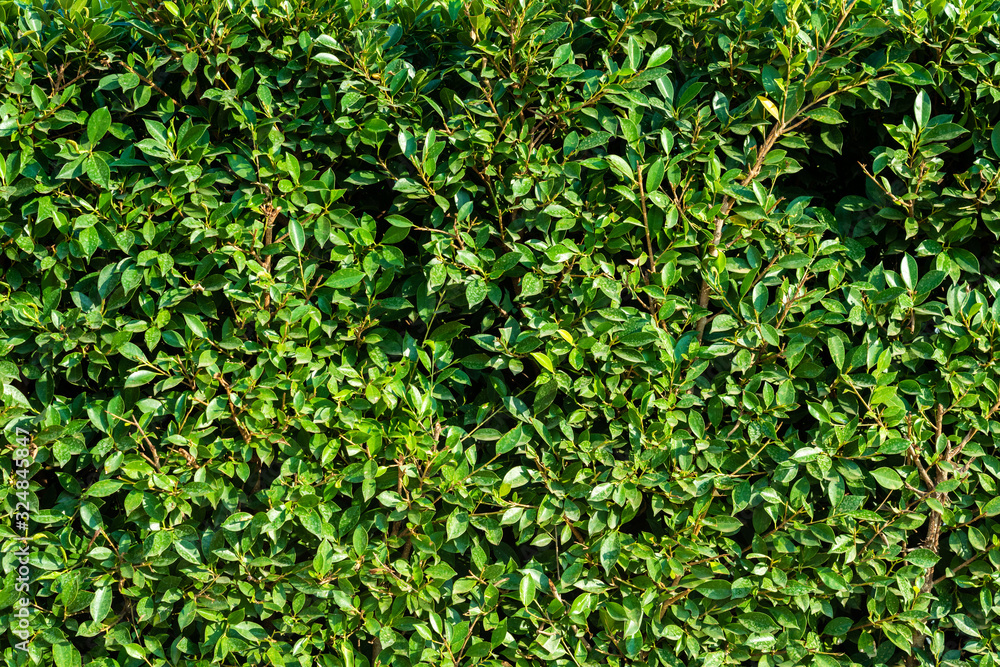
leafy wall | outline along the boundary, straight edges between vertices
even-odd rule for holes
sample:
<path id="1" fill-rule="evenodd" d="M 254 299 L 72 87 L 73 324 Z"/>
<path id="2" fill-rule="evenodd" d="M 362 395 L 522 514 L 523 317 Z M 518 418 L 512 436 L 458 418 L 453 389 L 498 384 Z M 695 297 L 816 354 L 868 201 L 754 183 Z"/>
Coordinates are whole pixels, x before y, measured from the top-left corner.
<path id="1" fill-rule="evenodd" d="M 995 665 L 1000 407 L 996 366 L 1000 43 L 996 0 L 916 3 L 777 1 L 376 3 L 278 0 L 109 3 L 0 1 L 0 269 L 0 347 L 5 437 L 3 504 L 10 516 L 30 505 L 30 634 L 19 639 L 18 526 L 6 524 L 0 618 L 7 664 L 311 666 L 568 665 Z"/>

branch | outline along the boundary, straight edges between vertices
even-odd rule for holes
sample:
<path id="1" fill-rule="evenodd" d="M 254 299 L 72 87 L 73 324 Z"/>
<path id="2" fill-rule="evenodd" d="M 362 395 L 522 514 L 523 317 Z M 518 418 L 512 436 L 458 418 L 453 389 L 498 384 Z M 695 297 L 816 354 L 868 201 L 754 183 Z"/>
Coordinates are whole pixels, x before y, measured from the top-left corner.
<path id="1" fill-rule="evenodd" d="M 744 188 L 754 180 L 761 170 L 768 153 L 787 127 L 784 120 L 773 126 L 766 139 L 764 145 L 758 153 L 755 163 L 741 183 Z M 716 218 L 713 239 L 709 247 L 709 257 L 714 259 L 718 254 L 718 245 L 721 240 L 726 217 L 735 203 L 735 199 L 727 195 L 723 199 L 722 206 Z M 707 280 L 703 279 L 699 296 L 698 305 L 702 308 L 708 307 L 710 289 Z M 708 320 L 707 315 L 700 318 L 697 323 L 696 328 L 699 343 L 701 342 Z"/>
<path id="2" fill-rule="evenodd" d="M 278 215 L 281 211 L 282 207 L 274 207 L 269 203 L 263 207 L 263 212 L 265 216 L 264 248 L 272 243 L 273 235 L 273 225 Z M 263 266 L 266 272 L 270 275 L 271 260 L 273 255 L 268 255 L 264 260 Z M 270 288 L 268 288 L 265 296 L 264 309 L 269 311 L 270 305 Z"/>
<path id="3" fill-rule="evenodd" d="M 648 258 L 648 273 L 645 279 L 646 284 L 649 284 L 655 271 L 655 264 L 653 256 L 653 249 L 646 205 L 646 195 L 643 183 L 643 165 L 639 164 L 637 168 L 637 178 L 639 189 L 641 210 L 645 234 L 646 246 Z M 652 294 L 647 295 L 649 302 L 648 306 L 655 321 L 656 315 L 656 311 Z"/>
<path id="4" fill-rule="evenodd" d="M 123 417 L 115 414 L 109 411 L 109 415 L 135 427 L 140 431 L 142 438 L 148 447 L 153 458 L 151 459 L 140 451 L 139 453 L 159 471 L 160 469 L 160 463 L 157 450 L 140 424 L 135 420 Z"/>
<path id="5" fill-rule="evenodd" d="M 957 574 L 968 566 L 978 558 L 992 550 L 996 545 L 990 545 L 986 550 L 971 557 L 954 568 L 948 568 L 951 572 L 952 576 Z M 932 586 L 936 585 L 950 577 L 946 574 L 930 582 Z"/>
<path id="6" fill-rule="evenodd" d="M 951 461 L 962 452 L 964 448 L 979 431 L 977 427 L 973 427 L 966 435 L 958 446 L 954 451 L 949 447 L 945 454 L 945 460 Z M 989 420 L 998 409 L 1000 409 L 1000 398 L 989 411 L 986 416 L 986 420 Z"/>
<path id="7" fill-rule="evenodd" d="M 250 435 L 246 428 L 242 425 L 237 416 L 235 404 L 232 399 L 232 395 L 231 387 L 220 372 L 215 374 L 214 378 L 222 385 L 226 392 L 232 419 L 236 425 L 245 443 L 249 445 L 251 441 Z"/>
<path id="8" fill-rule="evenodd" d="M 139 73 L 124 61 L 118 61 L 127 69 L 138 77 L 142 81 L 153 88 L 158 93 L 172 102 L 177 109 L 180 109 L 182 105 L 170 95 L 167 93 L 155 83 L 147 77 Z"/>

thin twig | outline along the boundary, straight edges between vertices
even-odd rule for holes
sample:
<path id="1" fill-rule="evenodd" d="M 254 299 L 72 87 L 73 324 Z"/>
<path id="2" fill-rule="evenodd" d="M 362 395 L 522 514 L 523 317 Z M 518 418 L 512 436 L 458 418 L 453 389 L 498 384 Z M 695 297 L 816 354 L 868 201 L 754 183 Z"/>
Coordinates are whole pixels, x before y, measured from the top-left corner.
<path id="1" fill-rule="evenodd" d="M 242 424 L 237 417 L 235 404 L 232 399 L 233 395 L 230 384 L 224 378 L 221 372 L 215 374 L 214 378 L 220 383 L 226 392 L 231 415 L 233 421 L 236 425 L 245 443 L 249 445 L 251 441 L 250 435 L 248 431 Z"/>
<path id="2" fill-rule="evenodd" d="M 263 212 L 265 216 L 264 248 L 271 244 L 273 239 L 273 225 L 278 215 L 281 211 L 283 207 L 274 207 L 268 202 L 263 208 Z M 267 255 L 264 260 L 263 266 L 266 272 L 270 274 L 272 255 Z M 270 294 L 270 287 L 265 294 L 264 307 L 265 310 L 269 310 L 271 301 Z"/>
<path id="3" fill-rule="evenodd" d="M 637 178 L 640 195 L 640 205 L 644 228 L 648 259 L 648 273 L 645 279 L 645 284 L 649 284 L 655 271 L 655 264 L 653 254 L 653 249 L 646 205 L 646 194 L 643 182 L 643 165 L 639 164 L 637 168 Z M 651 294 L 646 294 L 649 301 L 648 307 L 655 320 L 656 314 L 655 303 Z"/>
<path id="4" fill-rule="evenodd" d="M 140 424 L 135 420 L 123 417 L 115 414 L 109 411 L 109 415 L 118 419 L 137 428 L 150 451 L 152 455 L 152 460 L 140 451 L 139 453 L 159 471 L 160 469 L 160 463 L 157 450 Z"/>
<path id="5" fill-rule="evenodd" d="M 995 548 L 995 545 L 991 545 L 984 551 L 976 554 L 954 568 L 947 568 L 951 571 L 951 575 L 955 575 L 962 570 L 971 564 L 978 558 Z M 932 582 L 932 586 L 937 584 L 949 578 L 948 574 L 940 576 Z"/>
<path id="6" fill-rule="evenodd" d="M 741 186 L 745 187 L 750 184 L 763 168 L 764 161 L 777 140 L 785 130 L 786 124 L 782 121 L 773 126 L 766 139 L 764 145 L 758 153 L 755 163 L 741 183 Z M 713 259 L 718 256 L 718 246 L 721 240 L 726 219 L 730 210 L 735 204 L 735 198 L 727 195 L 723 199 L 722 206 L 715 220 L 715 228 L 712 241 L 709 247 L 709 257 Z M 710 289 L 708 281 L 703 279 L 699 294 L 698 305 L 702 308 L 707 308 L 709 303 Z M 702 340 L 709 316 L 704 315 L 697 322 L 696 329 L 699 342 Z"/>

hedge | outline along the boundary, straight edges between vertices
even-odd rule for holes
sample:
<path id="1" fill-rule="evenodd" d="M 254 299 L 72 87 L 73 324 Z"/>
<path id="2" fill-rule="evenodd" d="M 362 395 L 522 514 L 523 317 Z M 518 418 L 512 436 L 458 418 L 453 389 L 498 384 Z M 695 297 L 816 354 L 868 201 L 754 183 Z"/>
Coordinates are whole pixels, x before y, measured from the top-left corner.
<path id="1" fill-rule="evenodd" d="M 719 665 L 849 667 L 998 664 L 1000 390 L 998 386 L 1000 205 L 1000 2 L 993 0 L 724 1 L 264 0 L 0 0 L 0 369 L 4 425 L 1 628 L 5 664 L 108 667 L 242 665 L 345 667 Z"/>

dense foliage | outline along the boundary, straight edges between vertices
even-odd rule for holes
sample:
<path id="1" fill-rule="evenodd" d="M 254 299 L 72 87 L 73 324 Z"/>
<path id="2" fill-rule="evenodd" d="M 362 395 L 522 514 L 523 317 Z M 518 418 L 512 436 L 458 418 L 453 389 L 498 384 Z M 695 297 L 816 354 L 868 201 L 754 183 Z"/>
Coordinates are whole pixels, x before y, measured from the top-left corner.
<path id="1" fill-rule="evenodd" d="M 6 663 L 96 667 L 274 665 L 283 667 L 609 665 L 996 665 L 1000 640 L 1000 503 L 997 240 L 1000 236 L 1000 1 L 817 0 L 537 1 L 199 0 L 182 1 L 0 0 L 0 360 L 5 514 L 29 504 L 30 587 L 18 592 L 17 526 L 5 523 L 0 620 Z M 30 639 L 17 649 L 21 596 L 30 596 Z"/>

